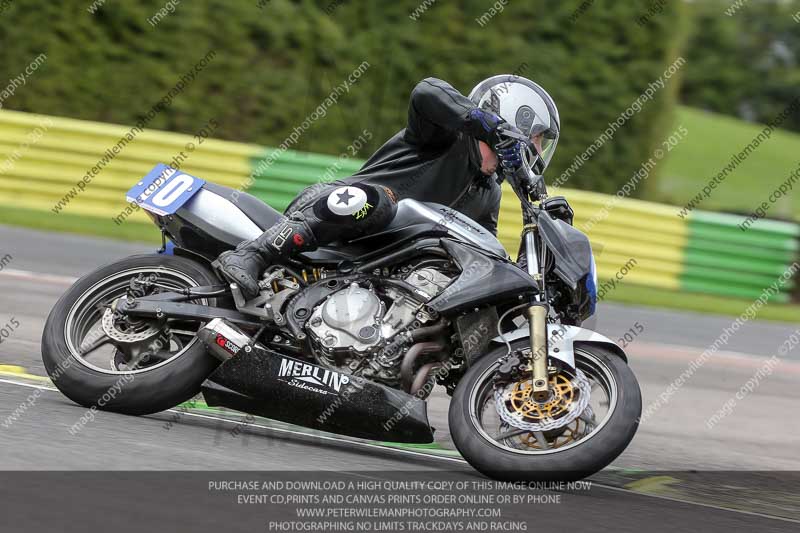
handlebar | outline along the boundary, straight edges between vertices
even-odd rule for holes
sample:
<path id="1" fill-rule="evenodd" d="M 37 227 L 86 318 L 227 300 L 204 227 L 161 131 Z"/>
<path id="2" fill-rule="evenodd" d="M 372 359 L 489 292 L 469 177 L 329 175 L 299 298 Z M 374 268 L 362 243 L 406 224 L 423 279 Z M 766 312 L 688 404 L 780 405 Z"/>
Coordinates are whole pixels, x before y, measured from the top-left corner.
<path id="1" fill-rule="evenodd" d="M 523 163 L 519 168 L 512 172 L 504 172 L 505 179 L 507 179 L 515 193 L 523 204 L 540 201 L 546 197 L 547 191 L 543 176 L 533 173 L 526 154 L 523 155 Z"/>
<path id="2" fill-rule="evenodd" d="M 515 128 L 513 129 L 500 127 L 498 132 L 510 142 L 513 140 L 522 142 L 526 146 L 527 150 L 523 151 L 523 163 L 521 167 L 512 172 L 503 172 L 504 179 L 507 179 L 523 205 L 531 201 L 538 201 L 547 195 L 546 186 L 543 177 L 533 173 L 532 169 L 531 157 L 537 157 L 535 149 L 531 150 L 532 144 L 530 138 Z"/>

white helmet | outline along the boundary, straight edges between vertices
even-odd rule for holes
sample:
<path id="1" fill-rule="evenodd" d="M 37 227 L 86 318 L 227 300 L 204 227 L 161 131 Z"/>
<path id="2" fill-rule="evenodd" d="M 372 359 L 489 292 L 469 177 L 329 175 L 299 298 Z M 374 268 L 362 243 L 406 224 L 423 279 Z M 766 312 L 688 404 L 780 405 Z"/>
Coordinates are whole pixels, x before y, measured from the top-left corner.
<path id="1" fill-rule="evenodd" d="M 479 83 L 470 91 L 469 98 L 480 108 L 494 112 L 507 122 L 514 126 L 531 139 L 535 153 L 529 153 L 527 158 L 534 173 L 541 175 L 549 164 L 555 151 L 560 133 L 560 118 L 555 102 L 543 88 L 531 80 L 515 75 L 496 75 Z"/>

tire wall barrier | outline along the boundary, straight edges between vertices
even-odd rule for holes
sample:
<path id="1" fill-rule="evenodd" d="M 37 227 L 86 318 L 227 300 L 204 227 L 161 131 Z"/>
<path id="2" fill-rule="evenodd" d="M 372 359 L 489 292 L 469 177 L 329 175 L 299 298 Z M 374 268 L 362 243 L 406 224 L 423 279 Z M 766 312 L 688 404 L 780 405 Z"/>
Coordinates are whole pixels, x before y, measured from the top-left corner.
<path id="1" fill-rule="evenodd" d="M 43 217 L 81 216 L 98 225 L 130 225 L 149 237 L 155 231 L 142 210 L 131 210 L 124 193 L 157 163 L 174 164 L 189 174 L 253 194 L 281 211 L 303 187 L 346 177 L 360 168 L 362 160 L 270 148 L 187 135 L 79 120 L 0 110 L 0 224 L 3 220 L 3 207 L 30 210 Z M 753 299 L 775 282 L 797 258 L 800 225 L 763 219 L 742 230 L 743 217 L 695 210 L 688 219 L 680 219 L 674 206 L 564 188 L 550 193 L 566 195 L 575 212 L 575 226 L 589 235 L 593 245 L 600 279 L 625 278 L 625 283 Z M 508 251 L 516 255 L 520 230 L 519 202 L 505 185 L 498 236 Z M 791 280 L 774 299 L 787 302 L 795 280 Z"/>

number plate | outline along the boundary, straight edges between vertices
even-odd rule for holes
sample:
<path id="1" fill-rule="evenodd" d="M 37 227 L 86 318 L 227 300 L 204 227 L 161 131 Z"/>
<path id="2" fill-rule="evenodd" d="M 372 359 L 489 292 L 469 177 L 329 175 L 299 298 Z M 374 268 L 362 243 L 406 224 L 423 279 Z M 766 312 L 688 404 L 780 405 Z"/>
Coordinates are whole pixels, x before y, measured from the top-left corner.
<path id="1" fill-rule="evenodd" d="M 128 202 L 136 202 L 144 209 L 163 216 L 173 214 L 195 194 L 201 189 L 205 181 L 172 168 L 164 164 L 159 164 L 125 194 Z"/>

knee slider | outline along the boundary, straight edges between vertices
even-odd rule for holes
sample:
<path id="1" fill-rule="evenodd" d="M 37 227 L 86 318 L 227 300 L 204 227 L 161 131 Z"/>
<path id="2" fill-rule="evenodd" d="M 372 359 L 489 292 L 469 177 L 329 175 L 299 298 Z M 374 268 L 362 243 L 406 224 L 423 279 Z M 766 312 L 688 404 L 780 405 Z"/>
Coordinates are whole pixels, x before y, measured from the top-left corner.
<path id="1" fill-rule="evenodd" d="M 334 188 L 328 195 L 324 195 L 314 204 L 314 213 L 320 220 L 337 223 L 350 227 L 362 227 L 368 231 L 372 228 L 381 227 L 389 223 L 396 213 L 396 203 L 394 199 L 394 193 L 388 188 L 366 184 L 358 184 Z"/>

